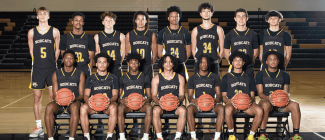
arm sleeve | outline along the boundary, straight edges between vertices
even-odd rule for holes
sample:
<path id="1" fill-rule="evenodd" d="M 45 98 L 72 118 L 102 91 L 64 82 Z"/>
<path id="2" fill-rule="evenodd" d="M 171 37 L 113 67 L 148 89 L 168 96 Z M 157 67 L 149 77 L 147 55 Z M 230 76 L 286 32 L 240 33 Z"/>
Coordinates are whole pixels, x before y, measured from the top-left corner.
<path id="1" fill-rule="evenodd" d="M 259 47 L 259 43 L 258 38 L 256 33 L 254 32 L 252 37 L 253 39 L 253 43 L 252 41 L 253 44 L 252 45 L 253 49 L 258 49 Z"/>
<path id="2" fill-rule="evenodd" d="M 264 35 L 264 31 L 260 31 L 262 32 L 259 32 L 259 45 L 263 45 Z"/>
<path id="3" fill-rule="evenodd" d="M 163 29 L 159 31 L 157 39 L 157 44 L 162 45 L 163 45 L 163 39 L 164 29 Z"/>
<path id="4" fill-rule="evenodd" d="M 284 84 L 290 85 L 290 77 L 288 73 L 284 72 L 283 73 Z"/>
<path id="5" fill-rule="evenodd" d="M 263 84 L 263 72 L 261 71 L 257 73 L 256 76 L 256 85 L 261 84 Z"/>
<path id="6" fill-rule="evenodd" d="M 191 36 L 189 31 L 187 30 L 184 31 L 185 37 L 185 44 L 187 45 L 191 45 Z"/>
<path id="7" fill-rule="evenodd" d="M 188 81 L 188 89 L 194 89 L 194 76 L 191 76 Z"/>
<path id="8" fill-rule="evenodd" d="M 216 74 L 216 77 L 214 81 L 215 83 L 215 87 L 220 86 L 220 79 L 219 75 Z"/>
<path id="9" fill-rule="evenodd" d="M 222 92 L 227 92 L 228 87 L 227 86 L 228 81 L 227 76 L 228 75 L 224 75 L 222 78 L 221 91 Z"/>
<path id="10" fill-rule="evenodd" d="M 85 89 L 91 89 L 91 84 L 92 86 L 91 80 L 91 76 L 86 79 Z"/>
<path id="11" fill-rule="evenodd" d="M 88 47 L 89 51 L 95 51 L 95 43 L 94 39 L 92 35 L 89 35 L 88 40 Z"/>
<path id="12" fill-rule="evenodd" d="M 145 83 L 144 88 L 151 88 L 151 84 L 149 75 L 148 74 L 145 78 Z"/>
<path id="13" fill-rule="evenodd" d="M 119 80 L 119 88 L 122 89 L 124 88 L 123 80 L 123 76 L 121 76 Z"/>
<path id="14" fill-rule="evenodd" d="M 225 49 L 230 49 L 231 41 L 231 34 L 232 33 L 228 32 L 225 37 L 224 46 Z"/>
<path id="15" fill-rule="evenodd" d="M 292 38 L 290 34 L 291 33 L 285 32 L 284 31 L 283 39 L 284 37 L 285 46 L 292 46 Z"/>
<path id="16" fill-rule="evenodd" d="M 119 89 L 120 88 L 119 85 L 119 80 L 115 75 L 111 76 L 113 77 L 113 89 Z"/>
<path id="17" fill-rule="evenodd" d="M 60 39 L 59 49 L 62 50 L 66 50 L 67 36 L 67 34 L 63 35 Z"/>
<path id="18" fill-rule="evenodd" d="M 249 76 L 250 82 L 250 91 L 257 91 L 256 87 L 255 80 L 252 76 Z"/>

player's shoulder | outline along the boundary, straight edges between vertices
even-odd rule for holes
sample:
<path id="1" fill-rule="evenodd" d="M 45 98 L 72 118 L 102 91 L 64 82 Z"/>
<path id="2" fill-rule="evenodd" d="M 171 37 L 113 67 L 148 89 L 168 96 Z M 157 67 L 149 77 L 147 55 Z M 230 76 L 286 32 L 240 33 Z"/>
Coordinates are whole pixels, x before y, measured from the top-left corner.
<path id="1" fill-rule="evenodd" d="M 222 76 L 222 80 L 227 79 L 227 77 L 229 73 L 226 73 L 226 74 Z"/>
<path id="2" fill-rule="evenodd" d="M 159 73 L 152 78 L 152 82 L 159 82 Z"/>
<path id="3" fill-rule="evenodd" d="M 265 29 L 261 30 L 258 34 L 260 35 L 264 35 L 264 30 Z"/>
<path id="4" fill-rule="evenodd" d="M 53 27 L 53 31 L 55 32 L 59 32 L 59 30 L 55 27 L 51 26 Z"/>
<path id="5" fill-rule="evenodd" d="M 288 73 L 285 71 L 281 70 L 284 77 L 285 76 L 290 77 L 289 73 Z"/>
<path id="6" fill-rule="evenodd" d="M 256 77 L 261 76 L 263 76 L 263 71 L 259 71 L 256 75 Z"/>
<path id="7" fill-rule="evenodd" d="M 219 75 L 212 72 L 210 72 L 210 77 L 219 78 L 221 77 Z"/>

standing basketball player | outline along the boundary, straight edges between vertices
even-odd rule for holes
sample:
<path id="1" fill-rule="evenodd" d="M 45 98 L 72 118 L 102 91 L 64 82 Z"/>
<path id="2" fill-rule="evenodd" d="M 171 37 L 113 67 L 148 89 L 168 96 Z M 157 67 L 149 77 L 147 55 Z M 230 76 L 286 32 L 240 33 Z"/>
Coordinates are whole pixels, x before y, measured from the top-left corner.
<path id="1" fill-rule="evenodd" d="M 188 76 L 187 69 L 185 65 L 185 63 L 189 57 L 191 53 L 190 44 L 191 46 L 191 39 L 190 34 L 188 30 L 181 26 L 179 26 L 179 22 L 182 15 L 182 12 L 178 6 L 172 6 L 167 9 L 166 16 L 170 24 L 170 25 L 164 28 L 160 31 L 159 32 L 157 41 L 158 45 L 158 56 L 160 59 L 164 55 L 171 55 L 177 58 L 179 64 L 175 70 L 175 72 L 179 74 L 184 77 L 187 81 L 188 80 Z"/>
<path id="2" fill-rule="evenodd" d="M 271 97 L 273 91 L 280 89 L 284 90 L 285 92 L 289 94 L 290 84 L 290 78 L 289 74 L 278 68 L 280 61 L 279 57 L 283 57 L 280 54 L 274 51 L 269 51 L 264 54 L 263 59 L 265 60 L 268 67 L 257 73 L 256 78 L 256 85 L 259 96 L 262 100 L 258 103 L 264 110 L 264 116 L 260 128 L 260 134 L 261 134 L 260 138 L 266 139 L 266 125 L 268 120 L 269 112 L 275 110 L 281 112 L 291 112 L 292 121 L 293 125 L 293 130 L 294 136 L 289 140 L 303 140 L 299 135 L 299 129 L 300 125 L 301 115 L 299 104 L 295 101 L 291 100 L 289 102 L 286 106 L 279 108 L 274 105 L 274 101 Z"/>
<path id="3" fill-rule="evenodd" d="M 75 67 L 75 63 L 78 59 L 74 51 L 68 50 L 63 53 L 63 64 L 64 66 L 60 69 L 53 73 L 52 79 L 53 83 L 53 100 L 56 100 L 56 94 L 59 90 L 63 88 L 67 88 L 71 90 L 74 94 L 74 99 L 70 102 L 68 106 L 62 106 L 56 102 L 51 102 L 46 106 L 45 117 L 45 122 L 48 136 L 48 140 L 53 140 L 54 114 L 71 114 L 69 125 L 70 127 L 70 136 L 69 140 L 73 140 L 76 132 L 79 121 L 79 109 L 83 100 L 83 95 L 85 84 L 85 76 L 82 71 Z"/>
<path id="4" fill-rule="evenodd" d="M 114 27 L 117 16 L 114 13 L 110 12 L 106 12 L 101 15 L 102 23 L 104 26 L 104 31 L 103 31 L 99 33 L 94 36 L 96 47 L 96 54 L 103 52 L 107 53 L 112 59 L 112 61 L 109 68 L 108 67 L 108 72 L 109 72 L 115 75 L 119 78 L 123 75 L 122 74 L 121 64 L 124 58 L 125 54 L 125 38 L 124 34 L 119 32 L 119 31 L 114 30 Z"/>
<path id="5" fill-rule="evenodd" d="M 119 81 L 120 83 L 120 104 L 118 107 L 118 121 L 120 140 L 126 140 L 126 138 L 124 132 L 125 119 L 124 118 L 125 113 L 136 111 L 141 112 L 145 112 L 146 114 L 144 121 L 144 134 L 142 139 L 140 140 L 149 140 L 149 130 L 151 125 L 152 119 L 151 92 L 151 82 L 149 76 L 152 76 L 150 75 L 146 75 L 142 72 L 139 71 L 139 68 L 142 57 L 140 54 L 134 52 L 133 54 L 133 52 L 127 55 L 127 63 L 129 67 L 129 72 L 122 76 Z M 144 103 L 139 110 L 133 110 L 128 107 L 127 97 L 132 93 L 138 93 L 143 96 Z"/>
<path id="6" fill-rule="evenodd" d="M 227 73 L 227 74 L 223 76 L 222 81 L 221 90 L 223 98 L 223 101 L 226 103 L 225 108 L 225 120 L 228 127 L 229 136 L 228 140 L 237 140 L 235 135 L 234 134 L 234 127 L 233 115 L 234 115 L 238 112 L 240 112 L 234 103 L 233 97 L 234 98 L 236 94 L 240 93 L 244 93 L 249 95 L 251 99 L 251 103 L 250 107 L 246 110 L 244 112 L 249 115 L 254 116 L 255 116 L 253 120 L 252 126 L 248 137 L 246 140 L 254 140 L 254 136 L 256 131 L 262 120 L 263 114 L 263 109 L 255 103 L 255 95 L 256 87 L 255 83 L 254 78 L 250 76 L 242 70 L 242 68 L 245 64 L 246 58 L 247 57 L 245 53 L 237 51 L 234 51 L 230 56 L 229 58 L 230 62 L 234 67 L 234 68 L 233 72 Z"/>
<path id="7" fill-rule="evenodd" d="M 127 34 L 125 39 L 126 43 L 126 54 L 130 52 L 138 53 L 141 54 L 143 61 L 138 63 L 141 63 L 139 70 L 145 75 L 150 77 L 151 80 L 154 75 L 154 73 L 152 69 L 152 66 L 155 62 L 157 58 L 157 39 L 155 33 L 152 33 L 149 29 L 149 17 L 147 13 L 143 11 L 137 11 L 134 15 L 133 19 L 134 29 L 128 33 Z"/>
<path id="8" fill-rule="evenodd" d="M 279 24 L 283 19 L 283 15 L 279 12 L 275 10 L 271 10 L 266 14 L 265 19 L 269 24 L 269 28 L 264 30 L 259 33 L 260 47 L 260 53 L 259 58 L 262 64 L 261 67 L 261 71 L 266 68 L 268 67 L 262 65 L 265 64 L 265 60 L 262 59 L 264 54 L 268 51 L 276 51 L 284 58 L 285 62 L 283 67 L 279 67 L 279 69 L 284 70 L 287 66 L 289 62 L 291 57 L 292 47 L 292 39 L 291 34 L 282 29 L 280 29 Z"/>
<path id="9" fill-rule="evenodd" d="M 52 83 L 52 75 L 56 70 L 56 62 L 60 53 L 59 49 L 60 33 L 58 29 L 48 25 L 49 11 L 45 7 L 41 7 L 36 10 L 37 16 L 38 21 L 39 19 L 39 25 L 34 28 L 30 29 L 28 33 L 28 40 L 29 50 L 32 60 L 33 60 L 32 65 L 32 69 L 31 80 L 29 88 L 33 89 L 34 97 L 34 104 L 33 106 L 36 123 L 36 126 L 34 130 L 28 137 L 36 137 L 44 135 L 44 130 L 42 127 L 41 119 L 42 109 L 41 103 L 42 95 L 42 91 L 45 87 L 45 82 L 47 86 L 49 91 L 49 100 L 53 102 Z"/>
<path id="10" fill-rule="evenodd" d="M 224 46 L 225 48 L 225 57 L 229 62 L 229 57 L 231 53 L 237 50 L 243 52 L 247 54 L 249 58 L 245 72 L 250 75 L 254 77 L 254 61 L 258 54 L 258 39 L 256 33 L 252 30 L 248 28 L 247 29 L 246 23 L 248 20 L 248 14 L 246 10 L 241 8 L 235 11 L 235 14 L 234 19 L 236 22 L 236 28 L 235 28 L 226 34 Z M 233 69 L 232 65 L 229 66 L 229 71 L 227 72 L 231 72 Z"/>
<path id="11" fill-rule="evenodd" d="M 68 34 L 63 35 L 60 41 L 60 45 L 61 55 L 66 51 L 64 50 L 70 49 L 74 51 L 77 56 L 77 68 L 81 70 L 82 70 L 85 75 L 86 78 L 90 76 L 91 74 L 91 69 L 93 64 L 93 60 L 95 48 L 94 38 L 83 31 L 83 27 L 85 18 L 85 15 L 79 12 L 72 14 L 72 20 L 71 22 L 73 26 L 73 28 L 72 32 L 66 33 Z"/>
<path id="12" fill-rule="evenodd" d="M 199 12 L 202 19 L 202 24 L 199 26 L 195 27 L 192 31 L 191 39 L 192 43 L 192 54 L 195 60 L 196 60 L 196 58 L 202 54 L 207 54 L 212 62 L 210 67 L 210 71 L 214 73 L 219 75 L 219 63 L 221 60 L 223 56 L 224 42 L 224 33 L 223 28 L 219 26 L 212 23 L 211 20 L 212 15 L 213 17 L 214 7 L 209 3 L 203 3 L 199 6 L 198 11 Z M 197 65 L 196 63 L 195 66 L 195 72 L 197 73 L 200 69 L 196 67 Z"/>
<path id="13" fill-rule="evenodd" d="M 96 113 L 104 113 L 108 115 L 109 115 L 108 124 L 108 132 L 106 140 L 112 140 L 113 132 L 116 125 L 117 119 L 117 105 L 116 100 L 117 102 L 118 96 L 119 86 L 117 77 L 113 74 L 109 73 L 107 70 L 109 63 L 111 59 L 107 54 L 108 53 L 104 52 L 97 54 L 94 58 L 98 72 L 94 74 L 87 78 L 86 83 L 85 90 L 85 94 L 84 98 L 85 104 L 82 105 L 80 109 L 80 120 L 81 124 L 84 134 L 84 140 L 90 140 L 89 127 L 89 120 L 88 115 Z M 109 107 L 104 110 L 105 111 L 97 112 L 91 108 L 90 103 L 91 99 L 94 94 L 103 94 L 109 98 L 108 101 L 108 106 Z"/>
<path id="14" fill-rule="evenodd" d="M 214 97 L 216 106 L 215 104 L 214 108 L 209 112 L 213 112 L 218 113 L 217 121 L 216 126 L 216 130 L 214 140 L 219 140 L 224 119 L 224 106 L 221 104 L 216 104 L 220 102 L 221 102 L 220 83 L 220 79 L 219 75 L 209 72 L 210 62 L 209 56 L 205 54 L 202 54 L 202 55 L 198 57 L 199 72 L 194 74 L 194 75 L 189 78 L 188 87 L 188 95 L 190 103 L 190 104 L 187 108 L 187 117 L 188 123 L 190 130 L 191 136 L 191 140 L 197 140 L 195 131 L 195 122 L 194 113 L 202 112 L 203 111 L 199 109 L 198 103 L 198 99 L 201 95 L 206 94 L 208 94 Z"/>

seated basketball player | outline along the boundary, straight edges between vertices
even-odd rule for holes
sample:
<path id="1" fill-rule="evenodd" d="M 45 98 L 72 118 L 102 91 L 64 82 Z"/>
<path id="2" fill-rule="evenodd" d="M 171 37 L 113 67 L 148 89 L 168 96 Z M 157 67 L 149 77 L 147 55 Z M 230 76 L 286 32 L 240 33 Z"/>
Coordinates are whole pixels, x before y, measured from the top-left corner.
<path id="1" fill-rule="evenodd" d="M 266 136 L 266 125 L 268 120 L 269 112 L 275 110 L 282 112 L 291 112 L 291 115 L 293 123 L 293 130 L 294 136 L 289 140 L 299 140 L 303 139 L 299 136 L 299 131 L 301 116 L 299 105 L 296 101 L 290 100 L 288 104 L 284 107 L 278 108 L 280 107 L 275 107 L 274 103 L 271 97 L 273 91 L 280 89 L 284 90 L 285 92 L 289 94 L 290 84 L 290 79 L 289 74 L 284 71 L 279 69 L 279 65 L 283 66 L 283 62 L 280 61 L 281 55 L 274 51 L 266 52 L 263 59 L 266 61 L 267 66 L 268 67 L 257 73 L 256 78 L 256 85 L 259 97 L 262 99 L 259 104 L 264 110 L 264 116 L 260 128 L 260 135 L 259 140 L 267 139 Z"/>
<path id="2" fill-rule="evenodd" d="M 225 108 L 225 118 L 229 133 L 229 140 L 237 140 L 235 135 L 234 132 L 234 126 L 233 115 L 235 115 L 239 111 L 236 106 L 233 99 L 237 93 L 245 93 L 249 95 L 251 99 L 251 103 L 250 107 L 246 110 L 244 112 L 249 115 L 254 116 L 254 118 L 250 132 L 249 137 L 245 140 L 254 140 L 254 136 L 257 129 L 261 122 L 263 115 L 263 109 L 255 103 L 255 93 L 256 89 L 255 82 L 254 78 L 250 76 L 246 73 L 244 72 L 243 67 L 245 64 L 246 54 L 243 52 L 235 51 L 230 55 L 229 59 L 230 63 L 234 66 L 234 70 L 231 72 L 224 75 L 222 79 L 221 90 L 223 98 L 223 102 L 225 102 L 226 103 Z"/>
<path id="3" fill-rule="evenodd" d="M 100 113 L 104 113 L 108 115 L 109 115 L 108 124 L 108 132 L 106 140 L 112 140 L 112 137 L 114 129 L 116 125 L 117 119 L 117 106 L 116 102 L 118 98 L 118 93 L 119 89 L 118 78 L 114 75 L 110 73 L 106 72 L 109 65 L 109 63 L 111 59 L 106 52 L 104 52 L 97 54 L 94 59 L 98 70 L 98 72 L 97 73 L 92 75 L 86 80 L 85 93 L 84 99 L 86 103 L 82 105 L 80 109 L 80 118 L 81 124 L 84 134 L 84 140 L 90 140 L 89 129 L 89 121 L 88 116 L 89 114 Z M 101 112 L 97 112 L 93 110 L 91 106 L 89 106 L 89 102 L 91 99 L 91 97 L 96 94 L 102 94 L 106 95 L 109 99 L 108 100 L 108 108 Z"/>
<path id="4" fill-rule="evenodd" d="M 162 134 L 161 131 L 162 125 L 160 117 L 162 114 L 169 112 L 167 111 L 163 110 L 161 106 L 161 102 L 159 99 L 163 96 L 167 94 L 172 94 L 178 97 L 178 104 L 177 102 L 178 107 L 173 111 L 171 111 L 168 113 L 175 113 L 178 117 L 176 129 L 176 133 L 175 140 L 179 140 L 181 136 L 183 130 L 186 123 L 186 109 L 183 105 L 179 106 L 183 101 L 185 92 L 184 89 L 185 81 L 184 77 L 179 74 L 174 73 L 174 67 L 176 67 L 178 62 L 176 58 L 170 55 L 164 55 L 160 60 L 158 65 L 162 72 L 157 75 L 153 78 L 151 83 L 152 87 L 151 91 L 152 95 L 152 98 L 156 105 L 153 109 L 153 125 L 156 131 L 156 133 L 158 140 L 163 140 Z"/>
<path id="5" fill-rule="evenodd" d="M 84 89 L 85 85 L 85 76 L 82 71 L 76 68 L 76 63 L 77 57 L 74 51 L 68 50 L 63 53 L 63 57 L 62 61 L 64 66 L 60 69 L 53 73 L 52 80 L 53 86 L 52 88 L 54 93 L 53 98 L 54 101 L 49 103 L 46 107 L 45 114 L 45 122 L 48 135 L 48 140 L 53 140 L 54 114 L 71 114 L 69 125 L 70 127 L 70 136 L 69 140 L 73 140 L 76 132 L 79 121 L 79 109 L 83 100 Z M 62 106 L 58 103 L 57 103 L 55 98 L 56 94 L 61 88 L 67 88 L 71 90 L 74 94 L 74 99 L 70 102 L 68 106 Z"/>
<path id="6" fill-rule="evenodd" d="M 127 54 L 127 65 L 130 67 L 129 72 L 122 76 L 119 81 L 120 81 L 120 104 L 118 107 L 118 121 L 120 140 L 126 140 L 126 138 L 124 134 L 124 123 L 125 125 L 124 113 L 133 112 L 133 111 L 146 112 L 146 117 L 145 115 L 144 123 L 145 125 L 143 138 L 140 140 L 149 140 L 149 130 L 151 125 L 152 119 L 152 107 L 150 103 L 151 103 L 151 91 L 150 75 L 146 75 L 143 73 L 139 71 L 140 61 L 141 63 L 141 58 L 142 58 L 140 54 L 134 52 Z M 128 96 L 132 93 L 138 93 L 143 96 L 144 103 L 143 103 L 142 107 L 138 110 L 133 110 L 129 108 L 127 104 L 128 104 L 127 100 Z"/>

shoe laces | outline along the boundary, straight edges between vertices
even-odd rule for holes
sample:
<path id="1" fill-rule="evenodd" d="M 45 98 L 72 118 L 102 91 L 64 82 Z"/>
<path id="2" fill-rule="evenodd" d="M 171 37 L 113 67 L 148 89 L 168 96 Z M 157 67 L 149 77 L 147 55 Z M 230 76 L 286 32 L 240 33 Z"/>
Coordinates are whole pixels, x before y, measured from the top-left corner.
<path id="1" fill-rule="evenodd" d="M 249 135 L 247 139 L 248 140 L 255 140 L 254 135 Z"/>
<path id="2" fill-rule="evenodd" d="M 35 127 L 33 131 L 33 133 L 37 133 L 35 132 L 41 128 Z"/>
<path id="3" fill-rule="evenodd" d="M 298 136 L 300 135 L 296 135 L 290 139 L 291 140 L 291 139 L 294 140 L 302 140 L 302 137 Z"/>
<path id="4" fill-rule="evenodd" d="M 255 137 L 259 140 L 270 140 L 263 134 L 261 135 L 259 136 L 261 137 Z"/>

